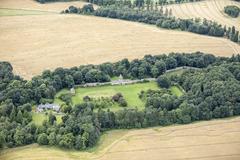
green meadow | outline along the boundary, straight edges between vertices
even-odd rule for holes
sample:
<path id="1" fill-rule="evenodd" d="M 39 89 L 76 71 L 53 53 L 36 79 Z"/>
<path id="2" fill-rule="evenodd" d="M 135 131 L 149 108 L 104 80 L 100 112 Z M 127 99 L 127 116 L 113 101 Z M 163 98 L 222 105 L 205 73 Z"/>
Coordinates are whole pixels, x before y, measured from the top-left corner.
<path id="1" fill-rule="evenodd" d="M 105 86 L 99 86 L 93 87 L 81 88 L 81 87 L 76 89 L 76 94 L 72 97 L 72 101 L 73 105 L 79 104 L 83 102 L 83 97 L 88 96 L 92 98 L 109 97 L 113 96 L 117 93 L 121 93 L 128 104 L 128 108 L 137 108 L 141 110 L 144 109 L 144 103 L 139 97 L 139 95 L 141 91 L 145 91 L 150 89 L 155 90 L 162 89 L 160 88 L 159 88 L 156 82 L 148 82 L 146 83 L 140 83 L 127 85 L 123 85 L 109 86 L 111 85 Z M 65 102 L 61 101 L 58 97 L 62 94 L 67 93 L 70 91 L 66 89 L 64 89 L 57 94 L 54 102 L 60 105 L 64 103 Z M 180 96 L 184 93 L 177 86 L 173 86 L 170 88 L 171 92 L 177 96 Z M 115 105 L 110 109 L 114 111 L 123 108 L 116 105 Z"/>

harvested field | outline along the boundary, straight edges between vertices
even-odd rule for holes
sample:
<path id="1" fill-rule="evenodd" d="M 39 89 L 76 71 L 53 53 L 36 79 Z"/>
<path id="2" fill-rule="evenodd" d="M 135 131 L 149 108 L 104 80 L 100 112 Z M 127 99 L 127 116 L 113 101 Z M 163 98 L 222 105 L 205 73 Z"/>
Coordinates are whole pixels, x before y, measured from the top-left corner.
<path id="1" fill-rule="evenodd" d="M 13 65 L 16 73 L 28 79 L 35 75 L 39 74 L 45 69 L 53 69 L 57 67 L 66 67 L 77 66 L 81 64 L 96 64 L 108 61 L 116 61 L 127 57 L 128 59 L 140 58 L 147 54 L 157 54 L 173 52 L 191 52 L 200 51 L 217 55 L 226 56 L 231 56 L 232 54 L 240 52 L 240 46 L 226 39 L 205 36 L 184 32 L 159 29 L 155 27 L 132 22 L 87 16 L 73 15 L 54 15 L 34 15 L 22 16 L 0 17 L 0 44 L 0 56 L 1 60 L 10 61 Z"/>
<path id="2" fill-rule="evenodd" d="M 59 13 L 63 10 L 67 8 L 71 5 L 78 7 L 82 7 L 82 6 L 87 3 L 81 1 L 65 2 L 58 2 L 42 4 L 38 3 L 34 0 L 0 0 L 0 8 L 18 9 L 35 10 L 47 11 L 51 12 L 55 12 Z"/>
<path id="3" fill-rule="evenodd" d="M 75 160 L 79 159 L 84 160 L 129 160 L 129 156 L 133 160 L 157 160 L 161 159 L 168 160 L 232 160 L 240 160 L 240 126 L 240 117 L 222 120 L 217 120 L 201 122 L 193 124 L 167 127 L 160 127 L 136 130 L 117 130 L 108 132 L 104 134 L 96 148 L 87 152 L 67 151 L 49 147 L 40 147 L 37 145 L 33 145 L 6 150 L 1 153 L 0 159 L 9 160 L 39 160 L 43 159 L 48 160 Z"/>
<path id="4" fill-rule="evenodd" d="M 239 30 L 240 30 L 240 17 L 236 18 L 233 18 L 224 13 L 224 7 L 228 5 L 235 5 L 240 7 L 240 3 L 239 2 L 235 2 L 231 0 L 205 0 L 205 1 L 190 3 L 178 4 L 170 5 L 166 8 L 170 9 L 171 7 L 173 15 L 180 18 L 205 18 L 208 20 L 213 20 L 219 23 L 220 24 L 232 27 L 233 26 L 237 27 L 235 28 Z"/>

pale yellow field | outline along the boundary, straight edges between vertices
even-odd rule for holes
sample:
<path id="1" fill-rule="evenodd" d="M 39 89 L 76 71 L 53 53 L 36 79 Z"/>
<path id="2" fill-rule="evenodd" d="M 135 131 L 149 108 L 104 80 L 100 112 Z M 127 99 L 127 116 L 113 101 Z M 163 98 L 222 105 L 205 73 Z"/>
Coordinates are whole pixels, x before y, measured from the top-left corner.
<path id="1" fill-rule="evenodd" d="M 97 64 L 109 61 L 116 61 L 125 58 L 133 59 L 142 57 L 147 54 L 158 54 L 174 52 L 191 52 L 200 51 L 217 55 L 226 56 L 230 56 L 233 54 L 240 53 L 240 45 L 223 38 L 218 38 L 194 34 L 185 32 L 159 29 L 155 27 L 138 23 L 124 21 L 90 16 L 71 15 L 55 14 L 70 5 L 75 4 L 83 5 L 83 2 L 56 3 L 40 4 L 32 0 L 0 0 L 0 8 L 13 8 L 37 10 L 45 11 L 46 14 L 37 15 L 13 16 L 0 16 L 0 60 L 10 61 L 13 66 L 15 72 L 25 78 L 30 79 L 33 75 L 37 75 L 46 69 L 54 69 L 58 67 L 67 67 L 78 66 L 82 64 Z"/>
<path id="2" fill-rule="evenodd" d="M 166 160 L 240 160 L 240 117 L 228 119 L 208 121 L 192 124 L 167 127 L 160 127 L 136 130 L 117 130 L 109 132 L 102 137 L 99 146 L 88 152 L 66 151 L 49 147 L 40 147 L 37 145 L 32 145 L 24 147 L 20 147 L 15 149 L 4 150 L 0 156 L 0 160 L 78 160 L 76 159 L 85 160 L 157 160 L 161 159 Z"/>
<path id="3" fill-rule="evenodd" d="M 45 69 L 53 69 L 57 67 L 66 67 L 77 66 L 81 64 L 96 64 L 108 61 L 116 61 L 125 58 L 133 59 L 142 57 L 147 54 L 157 54 L 173 52 L 191 52 L 200 51 L 208 53 L 212 53 L 216 55 L 227 56 L 240 52 L 240 46 L 226 39 L 198 35 L 185 32 L 158 29 L 158 28 L 137 23 L 103 18 L 86 16 L 72 15 L 44 15 L 0 17 L 0 59 L 10 61 L 14 67 L 15 72 L 26 78 L 30 78 L 34 75 L 40 74 Z"/>
<path id="4" fill-rule="evenodd" d="M 38 10 L 45 11 L 60 13 L 63 10 L 67 8 L 71 5 L 78 7 L 82 7 L 82 6 L 87 3 L 79 1 L 67 2 L 58 2 L 42 4 L 38 3 L 34 0 L 0 0 L 0 8 L 20 9 Z"/>
<path id="5" fill-rule="evenodd" d="M 170 9 L 171 7 L 173 15 L 180 18 L 205 18 L 209 20 L 213 20 L 219 23 L 220 24 L 228 26 L 234 26 L 237 28 L 236 29 L 240 30 L 240 17 L 236 18 L 232 18 L 226 14 L 224 12 L 224 7 L 228 5 L 235 5 L 239 7 L 240 7 L 240 3 L 230 0 L 205 0 L 205 1 L 190 3 L 178 4 L 170 5 L 166 8 Z"/>

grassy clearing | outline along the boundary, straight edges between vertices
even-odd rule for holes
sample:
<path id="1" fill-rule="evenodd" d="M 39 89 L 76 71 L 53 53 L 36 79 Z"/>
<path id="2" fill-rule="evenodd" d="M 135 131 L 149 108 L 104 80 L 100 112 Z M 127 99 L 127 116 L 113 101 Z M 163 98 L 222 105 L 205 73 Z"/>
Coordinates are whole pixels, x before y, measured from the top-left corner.
<path id="1" fill-rule="evenodd" d="M 185 71 L 189 69 L 178 69 L 180 70 L 176 70 L 169 72 L 165 73 L 167 76 L 180 75 Z"/>
<path id="2" fill-rule="evenodd" d="M 156 82 L 149 82 L 147 83 L 140 83 L 128 85 L 108 86 L 102 86 L 83 88 L 77 88 L 76 90 L 76 94 L 72 98 L 73 105 L 83 103 L 83 97 L 88 96 L 92 97 L 90 98 L 110 97 L 117 93 L 122 93 L 123 96 L 126 100 L 128 104 L 128 108 L 136 108 L 136 107 L 141 110 L 144 109 L 144 103 L 138 96 L 141 91 L 145 91 L 150 89 L 155 90 L 156 90 L 160 89 L 157 84 Z M 67 93 L 70 91 L 65 89 L 61 91 L 56 95 L 54 102 L 55 103 L 60 105 L 64 103 L 58 97 L 62 94 Z M 170 88 L 171 92 L 177 96 L 180 96 L 184 93 L 177 86 L 173 86 Z M 123 108 L 116 104 L 111 107 L 111 111 L 116 111 Z"/>
<path id="3" fill-rule="evenodd" d="M 48 119 L 48 115 L 47 115 L 44 113 L 33 113 L 32 118 L 33 118 L 33 122 L 37 125 L 41 125 L 43 121 Z M 60 123 L 62 121 L 61 117 L 63 116 L 59 115 L 55 115 L 57 119 L 57 123 Z"/>
<path id="4" fill-rule="evenodd" d="M 183 92 L 181 88 L 180 90 L 180 88 L 176 86 L 172 86 L 170 89 L 172 93 L 179 97 L 183 95 Z"/>
<path id="5" fill-rule="evenodd" d="M 144 103 L 143 101 L 139 99 L 138 94 L 143 90 L 154 89 L 152 90 L 160 89 L 157 85 L 157 83 L 155 82 L 151 82 L 147 83 L 141 83 L 129 85 L 109 86 L 101 86 L 84 88 L 80 88 L 76 89 L 76 95 L 72 97 L 72 101 L 74 105 L 77 104 L 79 104 L 83 102 L 83 97 L 88 96 L 95 98 L 104 97 L 110 97 L 117 93 L 121 93 L 128 103 L 129 108 L 133 108 L 138 107 L 136 108 L 143 109 L 144 107 Z M 68 92 L 68 90 L 63 90 L 57 94 L 56 97 L 57 97 L 62 94 Z M 115 105 L 110 109 L 113 110 L 117 110 L 122 108 L 117 105 L 115 107 Z M 55 103 L 62 104 L 61 100 L 57 98 L 55 98 Z"/>
<path id="6" fill-rule="evenodd" d="M 42 11 L 32 10 L 16 9 L 10 9 L 4 8 L 0 8 L 0 16 L 18 16 L 33 15 L 40 15 L 51 14 L 51 12 Z"/>

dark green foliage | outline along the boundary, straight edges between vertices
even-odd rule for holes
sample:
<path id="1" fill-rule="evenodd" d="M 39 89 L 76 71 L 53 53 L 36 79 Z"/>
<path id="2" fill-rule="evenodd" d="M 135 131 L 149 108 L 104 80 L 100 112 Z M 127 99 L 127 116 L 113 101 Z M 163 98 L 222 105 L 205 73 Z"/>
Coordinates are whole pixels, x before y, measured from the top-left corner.
<path id="1" fill-rule="evenodd" d="M 235 18 L 239 16 L 240 10 L 240 8 L 237 6 L 232 5 L 224 7 L 224 12 L 230 16 Z"/>
<path id="2" fill-rule="evenodd" d="M 56 120 L 57 120 L 55 115 L 54 115 L 50 112 L 49 116 L 48 117 L 48 121 L 50 125 L 53 125 Z"/>
<path id="3" fill-rule="evenodd" d="M 161 75 L 163 76 L 159 76 L 157 80 L 158 85 L 162 88 L 169 88 L 171 84 L 170 79 L 165 75 Z"/>
<path id="4" fill-rule="evenodd" d="M 3 133 L 4 132 L 0 132 L 0 150 L 4 147 L 5 143 L 5 137 Z"/>
<path id="5" fill-rule="evenodd" d="M 37 140 L 38 144 L 43 145 L 48 145 L 48 139 L 47 134 L 43 133 L 41 134 L 39 134 Z"/>
<path id="6" fill-rule="evenodd" d="M 71 101 L 72 95 L 69 93 L 65 93 L 67 94 L 61 94 L 59 97 L 60 99 L 68 105 L 70 105 L 72 101 L 72 99 Z"/>

